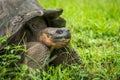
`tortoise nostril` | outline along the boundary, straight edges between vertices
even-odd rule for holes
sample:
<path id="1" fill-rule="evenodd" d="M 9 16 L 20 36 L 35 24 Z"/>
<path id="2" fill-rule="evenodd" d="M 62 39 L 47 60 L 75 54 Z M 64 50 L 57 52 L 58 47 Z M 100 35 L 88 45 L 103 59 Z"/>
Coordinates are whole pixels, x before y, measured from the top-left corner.
<path id="1" fill-rule="evenodd" d="M 66 33 L 66 36 L 65 34 L 64 38 L 69 39 L 71 38 L 71 34 L 70 33 Z"/>
<path id="2" fill-rule="evenodd" d="M 57 30 L 56 33 L 58 34 L 62 34 L 63 32 L 63 30 Z"/>

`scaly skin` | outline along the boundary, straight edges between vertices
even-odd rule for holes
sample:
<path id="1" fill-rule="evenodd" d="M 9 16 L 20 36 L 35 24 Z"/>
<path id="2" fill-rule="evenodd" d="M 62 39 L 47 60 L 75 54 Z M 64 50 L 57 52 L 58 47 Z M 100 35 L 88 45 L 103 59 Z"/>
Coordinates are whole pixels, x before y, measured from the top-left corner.
<path id="1" fill-rule="evenodd" d="M 45 60 L 49 54 L 50 49 L 49 51 L 48 49 L 52 47 L 61 49 L 61 47 L 63 47 L 67 45 L 69 43 L 70 39 L 70 33 L 68 29 L 62 27 L 65 27 L 66 21 L 62 18 L 59 16 L 61 15 L 63 11 L 62 9 L 52 10 L 47 10 L 43 8 L 38 4 L 37 0 L 0 0 L 0 25 L 1 23 L 0 30 L 0 38 L 7 35 L 8 39 L 7 42 L 6 42 L 1 45 L 0 46 L 0 50 L 2 50 L 6 45 L 11 44 L 17 45 L 18 44 L 23 45 L 24 42 L 28 43 L 26 44 L 28 49 L 27 51 L 27 55 L 35 59 L 33 61 L 27 57 L 22 57 L 24 58 L 23 59 L 25 58 L 27 65 L 34 68 L 38 68 L 38 66 L 35 62 L 34 64 L 35 60 L 41 67 L 45 61 Z M 59 60 L 61 57 L 58 58 L 58 59 Z"/>
<path id="2" fill-rule="evenodd" d="M 26 53 L 24 62 L 25 63 L 29 66 L 33 68 L 39 68 L 43 66 L 44 63 L 45 65 L 45 61 L 49 58 L 50 53 L 49 55 L 49 51 L 48 47 L 47 47 L 43 44 L 39 42 L 31 42 L 27 43 L 27 55 Z"/>
<path id="3" fill-rule="evenodd" d="M 27 23 L 31 30 L 31 34 L 30 32 L 29 36 L 33 35 L 32 36 L 30 42 L 28 42 L 27 46 L 28 52 L 27 50 L 27 55 L 31 57 L 25 57 L 25 58 L 27 65 L 33 68 L 38 68 L 40 66 L 44 65 L 45 59 L 49 59 L 48 58 L 49 55 L 51 59 L 53 57 L 56 56 L 58 57 L 54 59 L 50 64 L 51 66 L 51 64 L 55 66 L 56 66 L 60 64 L 66 63 L 70 64 L 75 63 L 79 63 L 76 61 L 79 61 L 78 55 L 72 50 L 66 47 L 70 41 L 71 37 L 71 35 L 69 29 L 65 28 L 59 28 L 47 27 L 47 26 L 43 18 L 42 17 L 38 17 L 36 18 L 35 18 L 31 20 Z M 49 53 L 50 49 L 50 48 L 54 48 L 53 52 Z M 32 57 L 33 59 L 29 58 Z M 40 24 L 42 25 L 39 25 Z"/>

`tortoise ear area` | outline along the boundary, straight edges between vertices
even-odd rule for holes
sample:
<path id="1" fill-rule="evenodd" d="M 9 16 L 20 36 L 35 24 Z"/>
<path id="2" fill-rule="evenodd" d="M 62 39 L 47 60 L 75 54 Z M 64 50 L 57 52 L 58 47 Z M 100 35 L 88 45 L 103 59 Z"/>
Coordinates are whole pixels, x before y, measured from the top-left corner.
<path id="1" fill-rule="evenodd" d="M 58 17 L 62 14 L 63 10 L 64 9 L 58 9 L 56 10 L 45 10 L 43 11 L 45 19 L 46 18 L 48 18 L 53 19 Z"/>
<path id="2" fill-rule="evenodd" d="M 39 37 L 38 41 L 42 42 L 44 44 L 50 47 L 55 44 L 52 42 L 54 41 L 52 41 L 50 36 L 45 33 L 44 33 L 40 36 Z"/>

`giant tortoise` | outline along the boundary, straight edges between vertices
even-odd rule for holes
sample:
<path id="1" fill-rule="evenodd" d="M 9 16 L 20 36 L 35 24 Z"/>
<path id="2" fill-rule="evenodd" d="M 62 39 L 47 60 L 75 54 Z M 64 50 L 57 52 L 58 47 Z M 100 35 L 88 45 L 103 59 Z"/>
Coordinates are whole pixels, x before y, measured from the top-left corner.
<path id="1" fill-rule="evenodd" d="M 49 65 L 53 65 L 56 66 L 62 63 L 66 62 L 72 64 L 70 63 L 78 62 L 79 59 L 77 54 L 72 50 L 69 48 L 68 44 L 70 40 L 71 36 L 69 29 L 65 28 L 66 21 L 62 18 L 59 16 L 61 15 L 63 11 L 62 9 L 52 10 L 47 10 L 43 8 L 38 4 L 37 0 L 0 0 L 0 38 L 4 37 L 2 36 L 7 36 L 8 38 L 6 43 L 0 44 L 0 50 L 2 50 L 6 45 L 10 44 L 19 45 L 17 44 L 22 45 L 25 43 L 27 47 L 27 53 L 22 57 L 23 63 L 25 63 L 29 66 L 33 68 L 38 68 L 47 62 L 47 60 L 49 61 Z M 47 59 L 51 59 L 50 61 Z"/>

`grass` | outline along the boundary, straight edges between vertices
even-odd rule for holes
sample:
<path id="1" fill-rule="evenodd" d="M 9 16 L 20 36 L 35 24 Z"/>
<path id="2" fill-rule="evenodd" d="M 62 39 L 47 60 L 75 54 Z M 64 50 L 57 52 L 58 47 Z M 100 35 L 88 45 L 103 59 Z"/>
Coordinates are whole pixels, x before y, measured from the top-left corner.
<path id="1" fill-rule="evenodd" d="M 50 1 L 44 0 L 39 0 L 39 1 L 44 7 L 49 9 L 54 8 L 54 9 L 59 8 L 63 8 L 64 10 L 62 17 L 63 17 L 66 19 L 67 23 L 67 27 L 70 28 L 72 34 L 72 38 L 71 45 L 76 49 L 80 56 L 80 58 L 82 61 L 83 62 L 80 69 L 79 72 L 79 76 L 82 71 L 84 71 L 87 75 L 87 79 L 92 80 L 102 80 L 100 79 L 107 80 L 113 80 L 120 79 L 119 76 L 120 78 L 120 58 L 119 60 L 120 54 L 120 12 L 120 8 L 119 3 L 120 5 L 120 0 L 77 0 L 64 0 L 66 1 L 58 0 L 48 0 Z M 78 79 L 77 76 L 75 80 L 79 80 L 82 78 Z"/>
<path id="2" fill-rule="evenodd" d="M 70 45 L 74 48 L 75 48 L 79 55 L 82 62 L 81 65 L 70 65 L 69 67 L 65 68 L 61 65 L 55 68 L 51 66 L 48 71 L 40 70 L 33 70 L 27 74 L 26 73 L 27 67 L 28 66 L 24 65 L 20 68 L 16 66 L 14 72 L 10 71 L 13 73 L 9 74 L 11 76 L 15 75 L 16 77 L 13 79 L 22 80 L 27 80 L 28 75 L 32 80 L 119 80 L 120 78 L 120 8 L 119 3 L 120 5 L 120 0 L 39 0 L 40 4 L 42 4 L 43 7 L 47 9 L 52 9 L 63 8 L 64 12 L 63 11 L 62 17 L 66 19 L 67 23 L 66 28 L 70 28 L 72 35 L 72 39 Z M 6 78 L 5 73 L 9 72 L 9 68 L 4 66 L 0 68 L 0 74 L 1 80 L 5 80 L 5 79 L 9 80 L 12 78 L 8 76 Z M 15 56 L 17 57 L 16 59 L 20 57 Z M 17 67 L 17 71 L 15 71 L 16 69 Z M 9 55 L 8 58 L 9 60 Z"/>

